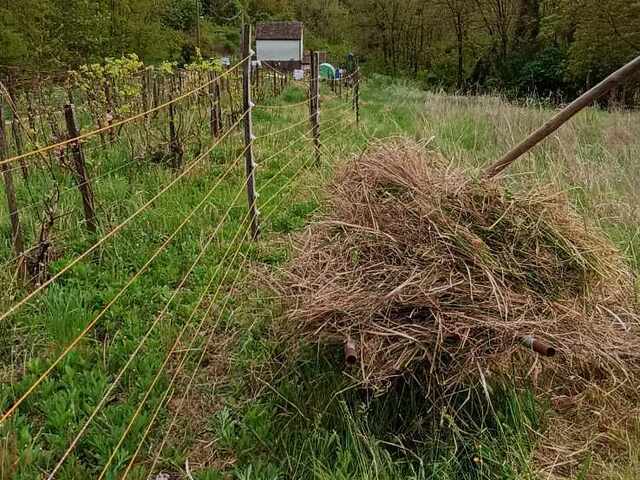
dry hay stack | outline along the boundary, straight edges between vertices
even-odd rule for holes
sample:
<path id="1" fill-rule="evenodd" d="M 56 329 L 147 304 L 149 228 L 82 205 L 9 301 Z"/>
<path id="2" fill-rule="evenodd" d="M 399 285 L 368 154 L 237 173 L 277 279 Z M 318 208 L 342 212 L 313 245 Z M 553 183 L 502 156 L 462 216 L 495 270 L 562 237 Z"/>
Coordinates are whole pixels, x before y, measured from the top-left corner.
<path id="1" fill-rule="evenodd" d="M 279 287 L 288 309 L 288 323 L 302 336 L 313 341 L 341 343 L 353 338 L 360 359 L 352 374 L 369 387 L 384 389 L 392 378 L 426 365 L 427 381 L 440 387 L 483 380 L 489 375 L 502 373 L 533 381 L 554 397 L 580 402 L 590 386 L 626 397 L 636 387 L 640 362 L 640 326 L 634 303 L 634 276 L 612 243 L 573 211 L 564 195 L 545 190 L 513 193 L 501 183 L 476 180 L 448 164 L 441 156 L 405 140 L 375 146 L 340 169 L 330 189 L 328 212 L 304 232 L 297 243 L 297 255 L 286 268 Z M 522 337 L 531 335 L 554 346 L 556 357 L 541 359 L 521 345 Z"/>

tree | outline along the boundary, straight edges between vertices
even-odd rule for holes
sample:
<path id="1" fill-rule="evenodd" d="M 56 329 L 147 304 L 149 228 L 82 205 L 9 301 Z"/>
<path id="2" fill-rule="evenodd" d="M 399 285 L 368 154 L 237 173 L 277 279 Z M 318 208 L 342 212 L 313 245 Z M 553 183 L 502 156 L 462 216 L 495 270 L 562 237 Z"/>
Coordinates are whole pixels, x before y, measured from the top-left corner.
<path id="1" fill-rule="evenodd" d="M 455 32 L 457 57 L 457 88 L 461 91 L 464 87 L 465 80 L 464 75 L 464 44 L 468 26 L 470 13 L 469 2 L 465 0 L 444 0 L 444 5 L 449 14 L 449 20 L 453 26 Z"/>
<path id="2" fill-rule="evenodd" d="M 515 28 L 519 4 L 519 0 L 474 0 L 477 12 L 482 20 L 491 42 L 491 50 L 496 56 L 496 64 L 503 64 L 510 52 L 511 42 Z"/>
<path id="3" fill-rule="evenodd" d="M 574 38 L 569 50 L 568 74 L 576 84 L 588 87 L 596 83 L 613 71 L 640 54 L 640 1 L 612 0 L 605 2 L 593 0 L 583 0 L 580 4 L 581 14 L 576 20 Z M 632 101 L 633 93 L 639 86 L 640 78 L 636 77 L 635 82 L 628 82 L 621 91 L 613 90 L 610 100 L 628 103 Z"/>

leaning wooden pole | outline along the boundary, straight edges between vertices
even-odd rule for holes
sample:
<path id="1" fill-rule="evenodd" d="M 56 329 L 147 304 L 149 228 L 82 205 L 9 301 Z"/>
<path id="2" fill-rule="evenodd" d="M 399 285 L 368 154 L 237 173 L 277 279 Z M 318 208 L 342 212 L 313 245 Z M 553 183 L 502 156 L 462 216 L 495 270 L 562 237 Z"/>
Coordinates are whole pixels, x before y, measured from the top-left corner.
<path id="1" fill-rule="evenodd" d="M 245 153 L 246 185 L 251 226 L 252 237 L 255 241 L 260 235 L 258 216 L 258 212 L 256 204 L 255 175 L 255 165 L 253 153 L 253 142 L 254 138 L 252 124 L 252 109 L 253 105 L 251 99 L 251 70 L 252 62 L 250 57 L 253 53 L 251 49 L 251 28 L 250 24 L 244 24 L 242 35 L 243 41 L 242 45 L 243 71 L 242 83 L 243 95 L 244 129 Z"/>
<path id="2" fill-rule="evenodd" d="M 483 175 L 486 178 L 492 178 L 498 175 L 511 165 L 514 161 L 527 152 L 554 132 L 575 115 L 610 90 L 623 82 L 636 72 L 640 71 L 640 55 L 633 60 L 609 76 L 601 82 L 586 92 L 561 110 L 543 125 L 520 143 L 509 151 L 499 160 L 488 168 Z"/>

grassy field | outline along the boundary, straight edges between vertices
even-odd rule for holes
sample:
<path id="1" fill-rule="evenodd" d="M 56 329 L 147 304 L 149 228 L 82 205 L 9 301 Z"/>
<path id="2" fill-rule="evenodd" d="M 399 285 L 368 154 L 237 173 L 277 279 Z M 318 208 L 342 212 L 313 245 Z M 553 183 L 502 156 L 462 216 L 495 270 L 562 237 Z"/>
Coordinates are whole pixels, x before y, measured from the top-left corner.
<path id="1" fill-rule="evenodd" d="M 236 133 L 122 231 L 17 312 L 3 321 L 0 402 L 4 412 L 51 364 L 62 351 L 99 313 L 99 321 L 1 428 L 0 478 L 36 479 L 51 471 L 97 406 L 101 406 L 55 478 L 119 478 L 132 466 L 127 478 L 142 479 L 158 471 L 201 479 L 236 478 L 243 479 L 534 478 L 538 475 L 537 438 L 556 418 L 546 402 L 536 399 L 528 389 L 495 384 L 490 403 L 482 390 L 471 389 L 455 411 L 437 411 L 418 385 L 407 384 L 374 400 L 352 386 L 343 371 L 340 351 L 307 345 L 292 350 L 277 326 L 282 313 L 263 279 L 292 255 L 289 237 L 304 226 L 322 206 L 323 186 L 336 163 L 361 150 L 374 139 L 404 134 L 428 143 L 456 163 L 477 172 L 551 115 L 549 109 L 538 104 L 514 105 L 495 97 L 456 97 L 420 91 L 410 84 L 373 76 L 362 88 L 362 122 L 357 129 L 348 103 L 327 95 L 323 120 L 323 164 L 316 167 L 310 142 L 299 137 L 309 129 L 306 123 L 275 136 L 257 139 L 258 186 L 263 235 L 259 243 L 248 242 L 240 139 Z M 603 228 L 622 249 L 635 269 L 640 269 L 639 191 L 640 123 L 637 113 L 587 110 L 512 168 L 509 180 L 517 189 L 543 181 L 566 191 L 580 212 Z M 165 166 L 142 163 L 130 165 L 125 142 L 94 161 L 104 162 L 107 171 L 124 166 L 98 183 L 95 192 L 104 210 L 102 234 L 135 211 L 177 175 Z M 306 106 L 295 109 L 257 109 L 254 116 L 256 135 L 275 132 L 305 118 Z M 57 247 L 59 256 L 50 268 L 54 274 L 92 244 L 75 216 L 65 220 L 74 233 Z M 635 478 L 640 468 L 640 456 L 631 431 L 627 450 L 599 472 L 612 478 Z M 7 268 L 3 274 L 2 312 L 25 295 L 25 290 L 14 286 Z M 2 210 L 2 252 L 10 258 L 8 215 Z M 588 449 L 581 453 L 579 475 L 586 479 L 594 469 Z M 293 103 L 303 100 L 302 90 L 290 87 L 277 103 Z M 190 213 L 190 221 L 172 235 Z M 168 241 L 152 263 L 144 265 Z"/>

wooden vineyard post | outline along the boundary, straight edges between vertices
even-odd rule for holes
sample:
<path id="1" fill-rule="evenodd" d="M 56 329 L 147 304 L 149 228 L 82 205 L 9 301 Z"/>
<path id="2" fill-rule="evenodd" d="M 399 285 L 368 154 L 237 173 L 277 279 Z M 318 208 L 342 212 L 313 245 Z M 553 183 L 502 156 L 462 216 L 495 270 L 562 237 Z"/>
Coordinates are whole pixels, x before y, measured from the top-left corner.
<path id="1" fill-rule="evenodd" d="M 141 80 L 142 86 L 141 84 L 142 107 L 143 111 L 147 112 L 150 108 L 149 94 L 150 82 L 150 70 L 147 68 L 145 68 L 142 75 Z M 144 124 L 147 125 L 148 121 L 148 114 L 144 114 Z"/>
<path id="2" fill-rule="evenodd" d="M 24 146 L 23 141 L 20 130 L 20 125 L 15 114 L 12 121 L 12 134 L 14 139 L 14 143 L 16 148 L 16 152 L 18 155 L 22 155 L 24 151 Z M 19 160 L 21 168 L 23 178 L 26 179 L 28 178 L 28 168 L 24 158 Z"/>
<path id="3" fill-rule="evenodd" d="M 313 104 L 314 98 L 314 88 L 313 84 L 314 68 L 314 60 L 313 51 L 310 54 L 310 77 L 308 94 L 309 110 L 309 118 L 311 127 L 313 132 L 313 123 L 314 109 Z"/>
<path id="4" fill-rule="evenodd" d="M 359 67 L 356 67 L 356 70 L 354 74 L 354 84 L 352 89 L 353 91 L 353 107 L 355 111 L 356 115 L 356 125 L 359 126 L 360 118 L 359 98 L 360 76 L 360 72 Z"/>
<path id="5" fill-rule="evenodd" d="M 210 132 L 213 138 L 217 138 L 219 133 L 218 128 L 217 110 L 216 85 L 216 78 L 213 73 L 209 73 L 209 98 L 210 106 L 209 104 L 210 116 L 209 120 L 210 122 Z"/>
<path id="6" fill-rule="evenodd" d="M 217 127 L 219 134 L 222 132 L 223 126 L 223 118 L 221 98 L 221 92 L 220 79 L 216 74 L 216 76 L 214 84 L 216 104 L 215 103 L 216 113 Z"/>
<path id="7" fill-rule="evenodd" d="M 66 90 L 68 102 L 71 104 L 75 103 L 74 102 L 74 99 L 72 87 L 70 86 L 68 86 Z"/>
<path id="8" fill-rule="evenodd" d="M 243 95 L 244 128 L 245 156 L 246 185 L 251 226 L 252 239 L 256 240 L 260 233 L 258 217 L 259 213 L 256 204 L 255 177 L 255 165 L 252 146 L 254 138 L 252 124 L 252 114 L 251 85 L 250 81 L 251 77 L 251 58 L 247 58 L 253 53 L 251 49 L 251 28 L 250 24 L 244 24 L 242 35 L 243 40 L 242 47 L 242 58 L 244 59 L 242 85 Z"/>
<path id="9" fill-rule="evenodd" d="M 79 140 L 70 144 L 74 165 L 75 174 L 77 185 L 82 197 L 83 206 L 86 226 L 89 232 L 93 234 L 97 231 L 97 219 L 95 213 L 94 198 L 91 184 L 87 174 L 84 154 Z M 75 138 L 79 136 L 79 130 L 76 124 L 73 104 L 65 104 L 64 109 L 65 117 L 69 138 Z"/>
<path id="10" fill-rule="evenodd" d="M 313 118 L 312 120 L 313 112 L 313 95 L 314 89 L 313 85 L 314 67 L 314 61 L 313 52 L 310 53 L 309 88 L 308 92 L 309 110 L 309 117 L 311 125 L 313 125 Z"/>
<path id="11" fill-rule="evenodd" d="M 234 106 L 234 100 L 233 95 L 231 89 L 231 79 L 232 75 L 227 75 L 224 81 L 225 88 L 227 95 L 229 107 L 228 120 L 229 118 L 229 126 L 233 125 L 237 121 Z"/>
<path id="12" fill-rule="evenodd" d="M 63 139 L 63 133 L 60 131 L 59 126 L 52 112 L 49 109 L 46 113 L 48 123 L 54 138 L 59 139 Z M 59 161 L 61 162 L 63 161 L 64 153 L 62 149 L 54 150 Z"/>
<path id="13" fill-rule="evenodd" d="M 360 73 L 360 69 L 359 67 L 357 68 L 356 79 L 355 91 L 356 109 L 356 116 L 357 124 L 359 127 L 360 119 L 360 84 L 361 78 Z"/>
<path id="14" fill-rule="evenodd" d="M 29 128 L 32 134 L 35 138 L 36 133 L 35 114 L 34 106 L 32 97 L 30 92 L 28 92 L 24 95 L 26 95 L 28 104 L 27 108 L 27 112 Z M 35 91 L 35 82 L 33 88 Z"/>
<path id="15" fill-rule="evenodd" d="M 7 90 L 12 113 L 12 120 L 11 124 L 12 134 L 14 140 L 14 144 L 16 148 L 16 152 L 19 156 L 23 154 L 23 141 L 20 129 L 21 125 L 19 117 L 18 119 L 16 88 L 16 82 L 15 75 L 13 72 L 10 76 Z M 28 179 L 28 170 L 25 159 L 20 159 L 19 161 L 21 168 L 23 179 Z M 5 137 L 5 142 L 7 141 Z"/>
<path id="16" fill-rule="evenodd" d="M 175 103 L 169 103 L 169 126 L 170 142 L 169 146 L 171 153 L 171 164 L 173 168 L 177 169 L 182 166 L 183 154 L 183 149 L 178 137 L 176 125 L 175 120 Z"/>
<path id="17" fill-rule="evenodd" d="M 21 127 L 21 123 L 17 116 L 17 112 L 14 111 L 13 115 L 12 124 L 12 133 L 17 154 L 21 156 L 24 152 L 24 145 L 23 140 L 20 129 Z M 26 162 L 24 158 L 19 160 L 19 162 L 21 167 L 22 175 L 25 180 L 28 178 L 28 168 Z"/>
<path id="18" fill-rule="evenodd" d="M 112 94 L 111 87 L 108 80 L 106 80 L 104 85 L 104 89 L 107 107 L 106 120 L 109 127 L 113 125 L 114 115 L 113 99 Z M 112 144 L 115 140 L 116 133 L 115 129 L 111 128 L 110 127 L 109 132 L 110 137 Z"/>
<path id="19" fill-rule="evenodd" d="M 11 225 L 12 237 L 12 242 L 15 253 L 17 257 L 22 257 L 24 250 L 24 245 L 21 226 L 13 181 L 12 169 L 9 164 L 2 163 L 0 167 L 3 177 L 7 202 Z M 6 160 L 8 151 L 5 131 L 4 114 L 2 104 L 0 104 L 0 161 Z M 20 258 L 22 272 L 27 272 L 23 268 L 27 265 Z"/>
<path id="20" fill-rule="evenodd" d="M 211 75 L 210 94 L 210 115 L 211 131 L 214 138 L 218 137 L 221 133 L 223 128 L 222 121 L 221 99 L 220 86 L 220 80 L 216 74 L 212 73 Z"/>
<path id="21" fill-rule="evenodd" d="M 178 95 L 181 95 L 184 89 L 184 82 L 183 78 L 182 71 L 178 70 L 177 74 L 178 78 Z"/>
<path id="22" fill-rule="evenodd" d="M 160 103 L 159 95 L 160 95 L 158 78 L 156 74 L 151 76 L 151 88 L 150 86 L 152 97 L 152 106 L 154 110 L 153 115 L 154 119 L 158 117 L 158 107 Z"/>
<path id="23" fill-rule="evenodd" d="M 141 77 L 141 94 L 142 110 L 147 112 L 148 108 L 148 87 L 147 76 L 148 72 L 145 68 Z M 145 119 L 147 117 L 145 114 Z"/>
<path id="24" fill-rule="evenodd" d="M 320 141 L 320 104 L 319 87 L 320 83 L 319 76 L 319 52 L 311 52 L 311 78 L 309 95 L 310 103 L 310 117 L 315 150 L 315 154 L 316 164 L 320 165 L 321 157 L 320 150 L 321 146 Z"/>

